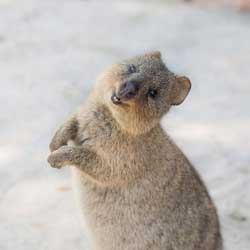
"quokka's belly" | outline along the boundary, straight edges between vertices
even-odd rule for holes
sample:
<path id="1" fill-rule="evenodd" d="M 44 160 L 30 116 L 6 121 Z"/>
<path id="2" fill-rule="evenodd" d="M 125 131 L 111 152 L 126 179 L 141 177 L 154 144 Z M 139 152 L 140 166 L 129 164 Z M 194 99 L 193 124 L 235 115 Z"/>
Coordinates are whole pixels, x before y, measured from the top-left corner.
<path id="1" fill-rule="evenodd" d="M 73 187 L 76 201 L 83 217 L 87 235 L 90 240 L 94 250 L 148 250 L 147 245 L 151 245 L 157 237 L 161 237 L 161 228 L 157 225 L 161 223 L 160 219 L 157 219 L 154 211 L 147 204 L 147 198 L 143 202 L 136 199 L 132 193 L 124 191 L 106 188 L 98 188 L 86 179 L 86 178 L 78 169 L 73 169 Z M 152 248 L 148 248 L 159 250 L 162 248 Z M 159 239 L 157 243 L 159 245 Z"/>
<path id="2" fill-rule="evenodd" d="M 164 250 L 168 249 L 181 250 L 194 250 L 197 246 L 201 246 L 205 250 L 217 250 L 212 244 L 216 240 L 212 235 L 217 223 L 216 215 L 207 209 L 206 204 L 208 197 L 205 197 L 203 208 L 202 198 L 192 201 L 187 198 L 189 194 L 182 190 L 181 192 L 174 190 L 167 192 L 160 187 L 148 182 L 136 185 L 131 189 L 100 188 L 88 181 L 80 170 L 75 169 L 73 172 L 73 184 L 76 200 L 79 206 L 85 222 L 89 239 L 92 243 L 94 250 Z M 203 245 L 209 240 L 211 246 Z"/>

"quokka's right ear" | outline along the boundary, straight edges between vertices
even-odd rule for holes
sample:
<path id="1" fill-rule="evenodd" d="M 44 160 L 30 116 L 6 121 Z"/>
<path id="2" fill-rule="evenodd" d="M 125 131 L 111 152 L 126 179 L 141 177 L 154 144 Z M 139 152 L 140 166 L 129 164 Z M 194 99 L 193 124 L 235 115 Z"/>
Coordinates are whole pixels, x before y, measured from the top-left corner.
<path id="1" fill-rule="evenodd" d="M 172 101 L 171 105 L 178 105 L 182 103 L 185 99 L 189 92 L 191 88 L 191 81 L 185 76 L 176 76 L 176 82 L 175 82 L 172 90 L 173 95 L 172 96 Z"/>

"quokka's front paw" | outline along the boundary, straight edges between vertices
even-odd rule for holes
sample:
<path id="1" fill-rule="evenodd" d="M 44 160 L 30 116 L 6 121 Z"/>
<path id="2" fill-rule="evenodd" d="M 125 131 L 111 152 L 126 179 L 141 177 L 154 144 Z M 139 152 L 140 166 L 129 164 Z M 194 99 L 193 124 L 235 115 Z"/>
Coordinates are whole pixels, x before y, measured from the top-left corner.
<path id="1" fill-rule="evenodd" d="M 66 165 L 70 165 L 71 163 L 71 157 L 72 151 L 71 147 L 67 146 L 62 146 L 62 147 L 54 151 L 49 155 L 48 160 L 48 161 L 51 166 L 52 167 L 56 168 L 60 168 Z"/>
<path id="2" fill-rule="evenodd" d="M 61 147 L 67 144 L 67 142 L 63 136 L 60 130 L 58 130 L 52 139 L 49 146 L 51 152 L 53 152 L 57 150 Z"/>

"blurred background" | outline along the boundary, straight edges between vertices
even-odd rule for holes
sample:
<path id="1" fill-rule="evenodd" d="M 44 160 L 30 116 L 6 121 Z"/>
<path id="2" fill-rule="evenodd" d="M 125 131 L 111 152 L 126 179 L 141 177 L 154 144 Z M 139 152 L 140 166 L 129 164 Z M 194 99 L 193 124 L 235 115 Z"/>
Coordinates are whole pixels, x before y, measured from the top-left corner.
<path id="1" fill-rule="evenodd" d="M 53 134 L 58 126 L 82 103 L 92 87 L 96 77 L 106 66 L 129 57 L 152 50 L 160 50 L 168 67 L 177 73 L 186 75 L 192 80 L 193 88 L 187 100 L 180 106 L 176 107 L 163 119 L 162 124 L 191 160 L 203 178 L 218 208 L 226 250 L 250 250 L 250 67 L 250 23 L 249 0 L 178 1 L 168 0 L 101 1 L 67 0 L 0 0 L 0 160 L 0 250 L 71 250 L 88 249 L 87 240 L 82 229 L 79 213 L 75 206 L 70 183 L 70 172 L 69 167 L 59 171 L 49 167 L 46 160 L 49 152 L 48 145 Z"/>

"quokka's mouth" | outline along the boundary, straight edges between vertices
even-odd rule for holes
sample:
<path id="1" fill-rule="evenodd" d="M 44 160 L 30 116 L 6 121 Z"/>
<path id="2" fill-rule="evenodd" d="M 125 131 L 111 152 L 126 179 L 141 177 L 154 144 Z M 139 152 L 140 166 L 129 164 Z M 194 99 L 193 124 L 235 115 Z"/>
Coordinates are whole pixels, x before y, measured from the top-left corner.
<path id="1" fill-rule="evenodd" d="M 112 102 L 117 105 L 121 104 L 125 102 L 125 103 L 132 100 L 133 99 L 137 96 L 138 92 L 140 87 L 138 83 L 133 81 L 127 81 L 129 82 L 124 82 L 120 87 L 117 92 L 117 93 L 114 91 L 111 97 Z"/>
<path id="2" fill-rule="evenodd" d="M 120 98 L 118 97 L 117 96 L 115 92 L 114 92 L 111 97 L 111 101 L 116 105 L 118 105 L 122 104 L 122 102 Z"/>

